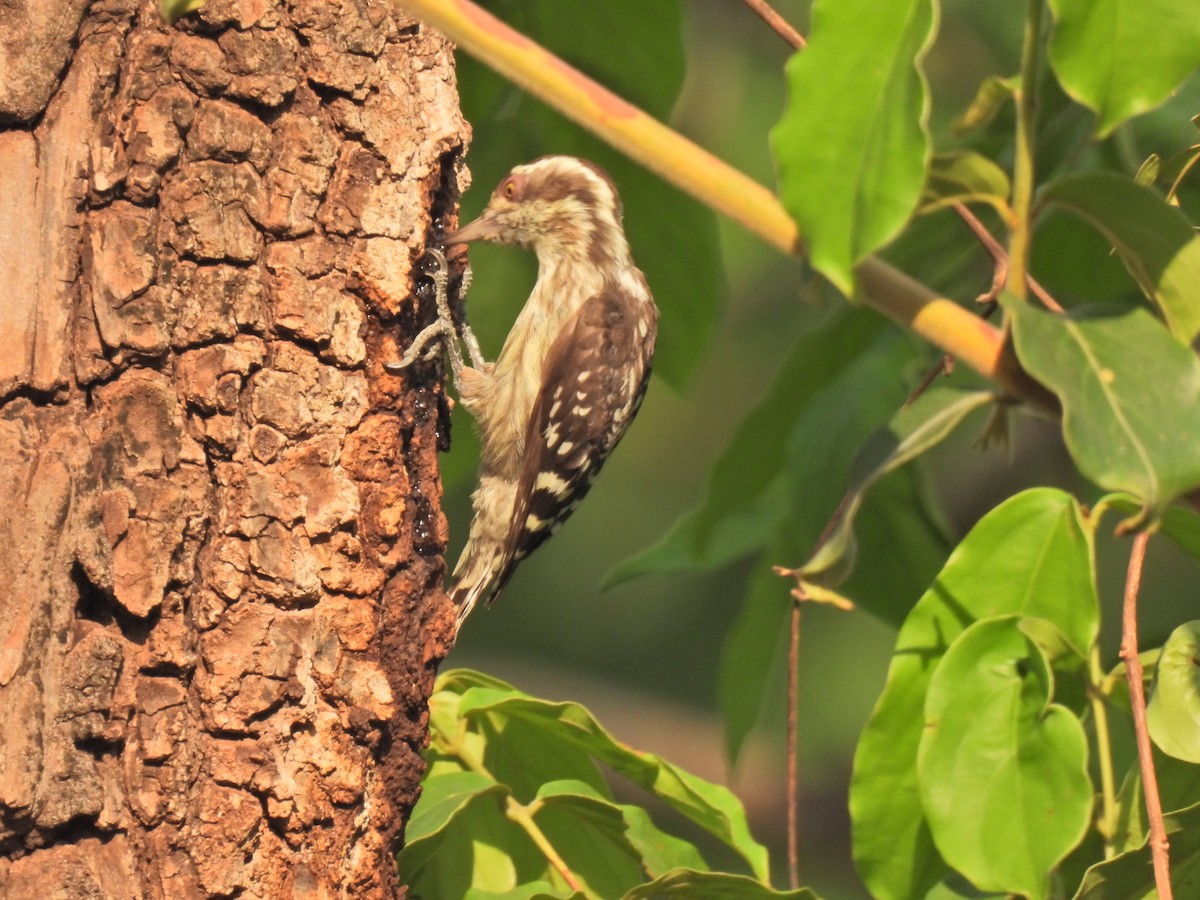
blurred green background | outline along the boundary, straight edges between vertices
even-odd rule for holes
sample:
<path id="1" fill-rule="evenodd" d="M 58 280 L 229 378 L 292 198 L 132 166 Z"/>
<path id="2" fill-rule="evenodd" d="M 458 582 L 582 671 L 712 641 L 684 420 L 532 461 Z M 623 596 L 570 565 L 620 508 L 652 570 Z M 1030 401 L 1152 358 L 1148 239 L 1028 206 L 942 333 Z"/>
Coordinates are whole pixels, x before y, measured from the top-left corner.
<path id="1" fill-rule="evenodd" d="M 734 787 L 748 807 L 757 837 L 770 845 L 777 868 L 784 864 L 783 637 L 780 632 L 772 691 L 743 701 L 764 714 L 735 771 L 728 771 L 717 704 L 717 659 L 752 577 L 769 561 L 756 555 L 711 570 L 647 576 L 602 591 L 606 572 L 659 539 L 704 497 L 710 469 L 747 413 L 760 401 L 798 339 L 838 313 L 845 302 L 797 261 L 784 258 L 738 227 L 681 202 L 642 199 L 648 180 L 475 62 L 460 55 L 459 86 L 474 135 L 468 158 L 475 184 L 463 199 L 463 222 L 476 215 L 508 167 L 546 153 L 583 153 L 609 167 L 623 192 L 634 251 L 659 299 L 673 287 L 696 299 L 692 311 L 675 304 L 660 346 L 660 369 L 639 417 L 584 504 L 554 540 L 522 565 L 494 609 L 476 611 L 445 665 L 479 668 L 540 697 L 581 701 L 620 739 Z M 767 135 L 784 107 L 787 46 L 742 4 L 733 0 L 544 2 L 485 4 L 618 92 L 657 112 L 681 132 L 765 184 L 775 185 Z M 814 606 L 804 612 L 800 670 L 802 879 L 828 898 L 866 897 L 851 864 L 846 796 L 854 744 L 886 677 L 894 630 L 861 610 L 847 613 Z M 981 450 L 974 441 L 984 422 L 978 417 L 920 466 L 946 551 L 986 510 L 1022 487 L 1055 483 L 1090 499 L 1096 491 L 1075 476 L 1052 423 L 1019 420 L 1012 448 Z M 985 77 L 1016 71 L 1023 6 L 1006 0 L 952 0 L 944 3 L 939 37 L 926 62 L 934 100 L 930 125 L 938 150 L 962 145 L 948 131 Z M 1039 169 L 1045 173 L 1067 163 L 1134 169 L 1150 151 L 1168 155 L 1196 140 L 1189 119 L 1200 107 L 1194 79 L 1186 92 L 1100 145 L 1089 142 L 1092 116 L 1049 87 L 1044 105 Z M 1097 238 L 1068 222 L 1055 218 L 1043 224 L 1035 248 L 1034 273 L 1063 301 L 1132 298 L 1133 284 Z M 968 303 L 990 285 L 991 264 L 951 212 L 924 217 L 888 255 L 933 286 Z M 467 306 L 488 358 L 494 357 L 536 274 L 531 255 L 509 248 L 472 246 L 475 283 Z M 1195 595 L 1195 569 L 1162 542 L 1152 545 L 1144 597 L 1143 645 L 1161 641 Z M 468 418 L 456 414 L 451 453 L 442 458 L 452 566 L 467 532 L 477 450 Z M 1099 547 L 1110 665 L 1117 647 L 1114 610 L 1127 551 L 1119 542 Z M 1011 129 L 1003 115 L 971 144 L 1003 163 Z M 894 376 L 909 388 L 937 357 L 910 340 L 906 362 Z M 780 0 L 775 7 L 805 33 L 808 3 Z M 812 487 L 822 497 L 839 494 L 847 473 L 838 469 Z M 912 575 L 920 585 L 931 575 L 927 560 Z M 829 434 L 804 434 L 815 451 Z M 869 577 L 873 557 L 860 555 L 859 565 Z M 1112 265 L 1079 265 L 1090 256 Z M 797 565 L 801 557 L 768 560 Z"/>

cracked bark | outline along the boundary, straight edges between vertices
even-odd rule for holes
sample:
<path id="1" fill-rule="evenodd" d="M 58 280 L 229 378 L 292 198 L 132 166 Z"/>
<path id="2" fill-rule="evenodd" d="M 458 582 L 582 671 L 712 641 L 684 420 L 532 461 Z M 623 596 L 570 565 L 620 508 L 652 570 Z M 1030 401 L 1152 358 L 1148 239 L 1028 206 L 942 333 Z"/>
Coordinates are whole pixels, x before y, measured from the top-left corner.
<path id="1" fill-rule="evenodd" d="M 0 479 L 0 897 L 397 897 L 393 856 L 419 789 L 428 695 L 452 625 L 441 587 L 445 535 L 436 458 L 445 405 L 433 367 L 399 380 L 381 369 L 432 311 L 414 297 L 415 266 L 435 221 L 452 219 L 459 194 L 465 125 L 458 112 L 450 47 L 381 0 L 216 0 L 174 30 L 159 22 L 155 0 L 8 0 L 0 25 Z"/>

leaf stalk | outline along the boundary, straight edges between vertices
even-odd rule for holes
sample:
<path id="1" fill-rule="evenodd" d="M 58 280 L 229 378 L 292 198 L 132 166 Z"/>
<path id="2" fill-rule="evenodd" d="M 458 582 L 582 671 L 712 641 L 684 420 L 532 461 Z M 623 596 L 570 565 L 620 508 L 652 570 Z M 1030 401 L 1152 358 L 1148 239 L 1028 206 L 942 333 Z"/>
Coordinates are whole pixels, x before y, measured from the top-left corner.
<path id="1" fill-rule="evenodd" d="M 1107 705 L 1105 696 L 1102 690 L 1104 675 L 1101 665 L 1099 645 L 1092 647 L 1089 657 L 1089 685 L 1088 694 L 1093 716 L 1101 787 L 1101 813 L 1098 823 L 1098 830 L 1103 839 L 1105 858 L 1110 860 L 1116 853 L 1114 841 L 1118 811 Z"/>

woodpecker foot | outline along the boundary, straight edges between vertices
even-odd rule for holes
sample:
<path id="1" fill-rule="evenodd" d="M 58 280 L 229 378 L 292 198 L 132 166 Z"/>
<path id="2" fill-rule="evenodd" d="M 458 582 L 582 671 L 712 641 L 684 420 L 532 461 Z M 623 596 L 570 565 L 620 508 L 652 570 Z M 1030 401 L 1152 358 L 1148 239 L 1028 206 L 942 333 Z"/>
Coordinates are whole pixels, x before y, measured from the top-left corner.
<path id="1" fill-rule="evenodd" d="M 384 368 L 391 373 L 399 374 L 417 361 L 427 362 L 436 358 L 444 348 L 449 355 L 453 374 L 457 382 L 464 365 L 460 342 L 466 347 L 472 365 L 478 367 L 486 365 L 476 339 L 463 314 L 461 325 L 453 314 L 449 297 L 449 266 L 443 252 L 436 248 L 429 248 L 426 255 L 434 261 L 429 275 L 433 284 L 437 314 L 437 319 L 419 333 L 398 362 L 384 363 Z M 470 282 L 470 267 L 464 271 L 458 294 L 461 301 Z"/>

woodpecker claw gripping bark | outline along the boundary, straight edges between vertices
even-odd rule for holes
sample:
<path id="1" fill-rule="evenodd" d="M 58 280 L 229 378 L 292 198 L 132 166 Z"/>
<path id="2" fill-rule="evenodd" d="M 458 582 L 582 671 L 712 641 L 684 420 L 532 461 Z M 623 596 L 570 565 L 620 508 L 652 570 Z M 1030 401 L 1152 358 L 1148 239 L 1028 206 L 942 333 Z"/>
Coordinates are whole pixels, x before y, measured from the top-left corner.
<path id="1" fill-rule="evenodd" d="M 446 245 L 482 240 L 534 249 L 538 259 L 538 279 L 494 363 L 485 362 L 468 327 L 456 325 L 447 296 L 448 268 L 441 252 L 431 249 L 436 268 L 432 274 L 440 318 L 421 332 L 395 369 L 402 369 L 427 353 L 435 340 L 446 343 L 460 401 L 476 420 L 482 447 L 479 484 L 472 496 L 474 514 L 467 542 L 455 570 L 451 595 L 458 609 L 456 632 L 479 601 L 493 603 L 519 562 L 556 532 L 580 502 L 638 410 L 648 382 L 656 339 L 658 312 L 641 271 L 634 265 L 622 226 L 620 201 L 610 177 L 595 165 L 574 157 L 550 156 L 516 168 L 498 185 L 481 217 L 445 238 Z M 464 365 L 457 341 L 466 346 L 471 365 Z"/>
<path id="2" fill-rule="evenodd" d="M 432 247 L 425 253 L 434 263 L 429 275 L 433 283 L 437 312 L 436 320 L 420 332 L 398 362 L 384 364 L 385 370 L 398 375 L 417 361 L 427 362 L 432 360 L 444 349 L 450 357 L 452 370 L 456 383 L 464 366 L 463 355 L 457 343 L 461 342 L 466 349 L 472 366 L 479 367 L 486 365 L 474 334 L 465 318 L 460 326 L 453 315 L 449 298 L 449 266 L 443 251 Z M 470 284 L 471 271 L 469 265 L 464 272 L 458 295 L 464 297 Z"/>

